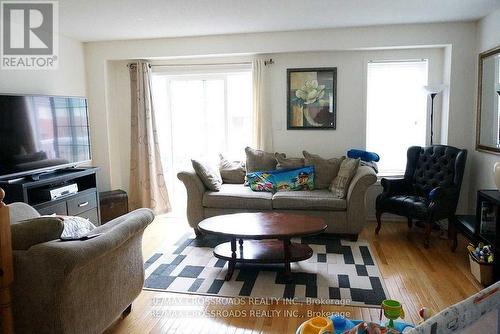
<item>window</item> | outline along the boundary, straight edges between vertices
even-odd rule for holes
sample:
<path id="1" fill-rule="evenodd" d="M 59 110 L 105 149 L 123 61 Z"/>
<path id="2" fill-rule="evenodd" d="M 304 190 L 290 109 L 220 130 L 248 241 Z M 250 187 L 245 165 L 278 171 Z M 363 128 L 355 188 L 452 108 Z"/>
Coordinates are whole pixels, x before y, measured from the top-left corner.
<path id="1" fill-rule="evenodd" d="M 251 67 L 243 69 L 232 69 L 225 72 L 209 72 L 205 69 L 196 73 L 156 73 L 153 78 L 153 94 L 157 119 L 158 133 L 166 175 L 174 211 L 180 211 L 185 203 L 184 195 L 186 190 L 177 180 L 176 175 L 179 170 L 191 169 L 191 158 L 205 158 L 215 162 L 220 152 L 232 159 L 245 159 L 244 147 L 251 145 L 252 137 L 252 78 Z"/>
<path id="2" fill-rule="evenodd" d="M 427 130 L 427 96 L 423 88 L 427 83 L 428 64 L 427 60 L 416 61 L 369 62 L 367 69 L 367 122 L 366 149 L 380 154 L 379 171 L 381 175 L 403 175 L 406 164 L 406 152 L 409 147 L 414 145 L 425 146 Z"/>

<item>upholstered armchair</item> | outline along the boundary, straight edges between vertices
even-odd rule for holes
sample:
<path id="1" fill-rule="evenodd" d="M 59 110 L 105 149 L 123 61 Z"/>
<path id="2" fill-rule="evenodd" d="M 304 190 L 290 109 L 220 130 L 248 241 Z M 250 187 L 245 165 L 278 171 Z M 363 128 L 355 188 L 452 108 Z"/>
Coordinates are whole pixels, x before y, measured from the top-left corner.
<path id="1" fill-rule="evenodd" d="M 150 209 L 139 209 L 117 218 L 91 231 L 100 236 L 82 241 L 59 241 L 63 228 L 63 223 L 56 220 L 44 220 L 28 221 L 41 216 L 34 208 L 24 203 L 13 203 L 8 205 L 10 214 L 12 238 L 14 279 L 12 287 L 12 302 L 15 333 L 61 334 L 78 333 L 98 334 L 103 332 L 121 315 L 127 315 L 131 310 L 131 304 L 140 293 L 144 282 L 144 272 L 142 252 L 142 236 L 145 229 L 155 218 Z"/>
<path id="2" fill-rule="evenodd" d="M 403 179 L 382 179 L 383 192 L 376 198 L 376 216 L 377 220 L 376 235 L 381 229 L 381 215 L 385 212 L 407 217 L 409 226 L 411 229 L 413 219 L 425 222 L 425 247 L 429 248 L 430 236 L 434 222 L 444 219 L 449 219 L 449 230 L 454 229 L 455 212 L 457 207 L 466 160 L 467 151 L 450 146 L 440 145 L 435 145 L 428 147 L 410 147 L 407 152 L 407 162 L 405 174 Z M 454 247 L 456 247 L 456 240 L 454 240 Z"/>

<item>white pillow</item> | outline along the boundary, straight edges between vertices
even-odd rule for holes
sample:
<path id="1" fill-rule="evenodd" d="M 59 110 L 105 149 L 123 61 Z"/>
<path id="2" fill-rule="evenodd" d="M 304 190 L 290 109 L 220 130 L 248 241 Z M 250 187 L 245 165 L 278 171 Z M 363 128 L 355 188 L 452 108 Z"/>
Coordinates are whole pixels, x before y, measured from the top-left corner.
<path id="1" fill-rule="evenodd" d="M 91 222 L 87 219 L 81 217 L 75 216 L 56 216 L 63 219 L 64 227 L 62 234 L 61 233 L 61 238 L 76 238 L 74 239 L 80 238 L 90 233 L 90 232 L 97 227 Z"/>

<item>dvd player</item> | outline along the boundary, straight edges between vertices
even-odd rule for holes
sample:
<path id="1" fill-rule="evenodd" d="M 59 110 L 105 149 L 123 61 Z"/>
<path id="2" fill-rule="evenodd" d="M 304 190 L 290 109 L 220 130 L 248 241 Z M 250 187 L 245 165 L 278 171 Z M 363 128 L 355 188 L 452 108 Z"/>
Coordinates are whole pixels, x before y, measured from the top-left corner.
<path id="1" fill-rule="evenodd" d="M 78 186 L 75 182 L 71 184 L 65 185 L 52 188 L 44 189 L 41 191 L 41 195 L 46 199 L 51 200 L 59 199 L 59 198 L 78 193 Z"/>

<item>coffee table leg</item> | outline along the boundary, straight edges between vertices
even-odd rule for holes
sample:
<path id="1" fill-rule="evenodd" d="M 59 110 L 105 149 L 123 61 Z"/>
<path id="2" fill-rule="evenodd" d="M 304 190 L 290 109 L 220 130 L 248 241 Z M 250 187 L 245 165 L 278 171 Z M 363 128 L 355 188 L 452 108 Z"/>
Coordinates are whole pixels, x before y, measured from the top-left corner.
<path id="1" fill-rule="evenodd" d="M 232 260 L 229 261 L 228 266 L 228 271 L 225 277 L 225 280 L 228 281 L 230 280 L 234 272 L 236 261 L 236 239 L 234 238 L 230 240 L 232 241 L 231 242 Z"/>
<path id="2" fill-rule="evenodd" d="M 283 240 L 284 254 L 284 277 L 286 281 L 290 281 L 292 277 L 291 276 L 291 267 L 290 262 L 291 256 L 290 249 L 291 243 L 290 239 L 285 239 Z"/>

